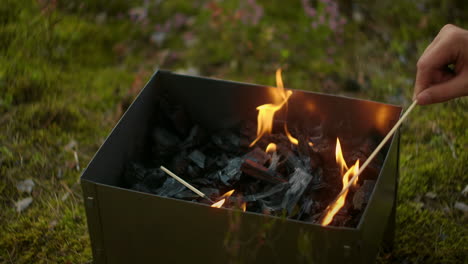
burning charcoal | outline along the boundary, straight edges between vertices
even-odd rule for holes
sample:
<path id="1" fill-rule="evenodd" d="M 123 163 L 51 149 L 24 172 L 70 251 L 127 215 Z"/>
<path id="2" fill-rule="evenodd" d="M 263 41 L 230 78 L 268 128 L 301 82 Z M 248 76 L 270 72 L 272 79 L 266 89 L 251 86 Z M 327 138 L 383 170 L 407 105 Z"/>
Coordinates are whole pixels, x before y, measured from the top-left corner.
<path id="1" fill-rule="evenodd" d="M 270 161 L 270 156 L 258 147 L 255 147 L 252 151 L 244 155 L 244 158 L 248 159 L 252 161 L 261 165 L 264 165 L 269 159 Z"/>
<path id="2" fill-rule="evenodd" d="M 351 164 L 355 163 L 358 158 L 361 162 L 361 164 L 366 160 L 369 155 L 373 152 L 377 145 L 376 144 L 372 137 L 370 138 L 366 138 L 362 144 L 356 149 L 352 152 L 349 158 Z M 364 172 L 362 178 L 373 179 L 377 178 L 380 171 L 380 167 L 383 162 L 383 155 L 381 150 L 371 162 Z"/>
<path id="3" fill-rule="evenodd" d="M 220 180 L 226 185 L 230 185 L 229 181 L 230 182 L 237 181 L 240 179 L 241 173 L 241 165 L 243 161 L 243 159 L 237 157 L 230 160 L 228 162 L 227 166 L 221 170 L 217 171 L 214 175 L 214 177 Z"/>
<path id="4" fill-rule="evenodd" d="M 279 183 L 288 182 L 284 179 L 279 177 L 276 172 L 268 170 L 267 168 L 254 161 L 250 159 L 246 159 L 242 164 L 241 169 L 245 174 L 258 179 L 271 183 L 275 184 Z"/>
<path id="5" fill-rule="evenodd" d="M 154 129 L 153 138 L 155 142 L 155 149 L 159 155 L 167 155 L 176 152 L 178 148 L 177 147 L 180 143 L 180 139 L 176 136 L 167 131 L 166 129 L 157 127 L 159 128 Z"/>
<path id="6" fill-rule="evenodd" d="M 173 178 L 172 177 L 170 178 L 166 178 L 168 179 L 164 182 L 163 186 L 156 190 L 154 193 L 160 196 L 167 197 L 173 197 L 177 194 L 185 190 L 186 187 Z"/>
<path id="7" fill-rule="evenodd" d="M 354 195 L 353 200 L 353 204 L 354 208 L 358 210 L 361 210 L 365 207 L 363 206 L 368 203 L 371 194 L 375 185 L 375 181 L 373 180 L 365 180 L 362 186 L 358 189 Z"/>
<path id="8" fill-rule="evenodd" d="M 311 181 L 312 180 L 312 176 L 301 168 L 297 168 L 289 179 L 290 187 L 286 193 L 283 200 L 282 207 L 286 209 L 290 215 L 292 210 L 300 198 Z"/>
<path id="9" fill-rule="evenodd" d="M 206 157 L 204 154 L 197 150 L 195 150 L 190 154 L 189 154 L 188 158 L 193 162 L 199 167 L 203 169 L 205 166 L 205 161 Z"/>

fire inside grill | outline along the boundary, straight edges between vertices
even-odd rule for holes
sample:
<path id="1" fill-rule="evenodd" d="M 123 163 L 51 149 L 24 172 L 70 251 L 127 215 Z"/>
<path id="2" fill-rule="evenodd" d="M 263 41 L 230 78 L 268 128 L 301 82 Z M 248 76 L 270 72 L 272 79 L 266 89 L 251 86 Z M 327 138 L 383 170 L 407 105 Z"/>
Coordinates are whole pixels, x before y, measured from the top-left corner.
<path id="1" fill-rule="evenodd" d="M 159 114 L 157 125 L 153 132 L 152 156 L 148 160 L 132 162 L 126 169 L 126 180 L 129 187 L 135 190 L 163 196 L 204 203 L 209 203 L 159 169 L 161 165 L 166 167 L 215 201 L 211 206 L 218 208 L 222 207 L 279 216 L 325 225 L 356 227 L 372 191 L 382 163 L 382 156 L 378 157 L 353 184 L 351 188 L 335 199 L 338 194 L 359 170 L 359 164 L 366 160 L 379 141 L 375 137 L 354 138 L 348 142 L 340 142 L 340 138 L 330 138 L 322 129 L 320 124 L 305 131 L 298 126 L 288 126 L 287 114 L 288 108 L 288 100 L 293 92 L 284 88 L 280 70 L 276 71 L 277 88 L 273 90 L 272 102 L 257 107 L 258 113 L 257 120 L 244 120 L 240 125 L 214 132 L 209 131 L 197 124 L 193 124 L 183 106 L 171 103 L 163 96 L 158 100 Z"/>

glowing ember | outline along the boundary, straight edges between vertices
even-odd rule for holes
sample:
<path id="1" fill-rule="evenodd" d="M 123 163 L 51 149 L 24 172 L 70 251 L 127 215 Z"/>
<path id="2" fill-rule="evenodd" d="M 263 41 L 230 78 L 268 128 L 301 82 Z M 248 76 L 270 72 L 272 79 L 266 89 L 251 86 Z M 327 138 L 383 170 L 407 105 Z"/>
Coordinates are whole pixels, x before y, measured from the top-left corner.
<path id="1" fill-rule="evenodd" d="M 276 76 L 277 90 L 276 95 L 277 93 L 282 100 L 278 103 L 273 103 L 261 105 L 257 107 L 258 112 L 259 111 L 257 119 L 257 137 L 250 145 L 250 147 L 254 145 L 266 134 L 270 134 L 272 130 L 273 123 L 273 119 L 276 112 L 282 108 L 287 102 L 292 93 L 290 90 L 286 91 L 283 86 L 281 75 L 281 69 L 276 70 Z"/>
<path id="2" fill-rule="evenodd" d="M 327 212 L 321 223 L 324 226 L 328 225 L 332 222 L 333 218 L 336 214 L 343 206 L 345 202 L 348 191 L 347 189 L 343 194 L 339 196 L 335 203 L 334 203 L 327 208 Z M 357 160 L 355 165 L 352 166 L 345 174 L 342 181 L 343 183 L 343 188 L 347 185 L 349 180 L 356 174 L 359 172 L 359 160 Z"/>
<path id="3" fill-rule="evenodd" d="M 309 141 L 308 144 L 311 148 L 312 147 L 314 146 L 313 142 Z"/>
<path id="4" fill-rule="evenodd" d="M 276 151 L 277 149 L 277 145 L 274 143 L 270 143 L 267 147 L 265 151 L 267 153 L 271 153 Z"/>
<path id="5" fill-rule="evenodd" d="M 241 208 L 244 213 L 246 210 L 246 203 L 244 203 L 246 202 L 242 203 Z"/>
<path id="6" fill-rule="evenodd" d="M 225 199 L 221 199 L 221 200 L 211 205 L 211 207 L 218 208 L 219 208 L 225 203 Z"/>

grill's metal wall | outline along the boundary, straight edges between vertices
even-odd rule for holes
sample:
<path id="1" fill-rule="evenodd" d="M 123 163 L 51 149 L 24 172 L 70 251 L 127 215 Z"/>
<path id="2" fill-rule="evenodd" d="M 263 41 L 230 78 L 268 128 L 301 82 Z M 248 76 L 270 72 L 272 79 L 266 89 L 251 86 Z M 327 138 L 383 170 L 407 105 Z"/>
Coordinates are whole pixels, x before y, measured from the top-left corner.
<path id="1" fill-rule="evenodd" d="M 370 263 L 374 261 L 380 243 L 384 237 L 387 225 L 392 227 L 394 214 L 398 169 L 399 137 L 397 132 L 391 143 L 370 203 L 357 229 L 327 227 L 295 221 L 279 219 L 257 214 L 235 212 L 228 209 L 215 209 L 195 203 L 165 198 L 121 188 L 123 169 L 128 162 L 143 156 L 155 112 L 154 101 L 163 88 L 186 106 L 193 119 L 205 126 L 213 128 L 228 127 L 248 116 L 256 116 L 255 107 L 268 101 L 272 88 L 262 86 L 179 75 L 159 70 L 153 76 L 92 160 L 81 178 L 90 235 L 95 263 L 177 263 L 188 261 L 202 261 L 206 263 L 224 262 L 235 255 L 240 256 L 243 262 L 298 263 L 312 260 L 316 263 Z M 341 127 L 353 129 L 353 133 L 362 134 L 378 132 L 383 136 L 398 119 L 402 108 L 368 101 L 297 91 L 290 100 L 289 115 L 293 122 L 320 122 L 334 136 L 342 135 Z M 237 249 L 226 240 L 227 234 L 236 235 L 241 243 Z M 305 104 L 315 104 L 315 111 L 303 112 Z M 263 242 L 259 234 L 266 236 Z M 257 243 L 265 244 L 257 249 Z M 348 122 L 340 122 L 344 117 Z"/>

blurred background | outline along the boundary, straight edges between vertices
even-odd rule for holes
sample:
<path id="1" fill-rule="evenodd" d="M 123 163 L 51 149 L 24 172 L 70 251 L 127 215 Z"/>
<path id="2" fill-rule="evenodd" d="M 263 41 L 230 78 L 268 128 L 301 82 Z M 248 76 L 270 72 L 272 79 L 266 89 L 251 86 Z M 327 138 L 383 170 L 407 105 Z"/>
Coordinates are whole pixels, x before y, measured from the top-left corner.
<path id="1" fill-rule="evenodd" d="M 449 22 L 468 29 L 468 0 L 379 1 L 321 0 L 270 1 L 262 0 L 147 0 L 143 1 L 111 0 L 2 0 L 0 7 L 0 263 L 91 263 L 92 259 L 79 181 L 81 172 L 134 98 L 156 69 L 165 69 L 181 73 L 269 85 L 275 85 L 274 71 L 281 66 L 286 87 L 368 99 L 407 107 L 411 101 L 417 59 L 443 26 Z M 467 98 L 441 104 L 416 108 L 402 129 L 396 239 L 393 251 L 381 250 L 378 263 L 466 263 L 468 248 L 468 168 Z"/>

